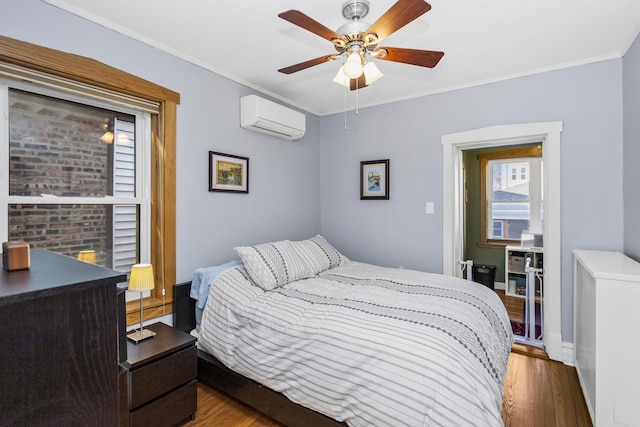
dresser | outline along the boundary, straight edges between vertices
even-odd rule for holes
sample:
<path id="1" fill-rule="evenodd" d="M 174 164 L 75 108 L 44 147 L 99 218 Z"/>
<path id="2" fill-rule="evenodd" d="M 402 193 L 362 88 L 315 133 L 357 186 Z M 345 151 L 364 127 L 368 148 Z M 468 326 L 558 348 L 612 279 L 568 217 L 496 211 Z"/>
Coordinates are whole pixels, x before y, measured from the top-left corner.
<path id="1" fill-rule="evenodd" d="M 619 252 L 580 250 L 574 250 L 574 332 L 575 366 L 583 393 L 594 425 L 599 426 L 640 426 L 640 367 L 638 360 L 640 353 L 640 342 L 637 329 L 640 324 L 640 264 Z"/>
<path id="2" fill-rule="evenodd" d="M 0 415 L 0 425 L 59 426 L 117 426 L 119 422 L 117 284 L 127 280 L 126 276 L 118 272 L 87 263 L 43 249 L 31 250 L 31 269 L 8 272 L 0 268 Z"/>

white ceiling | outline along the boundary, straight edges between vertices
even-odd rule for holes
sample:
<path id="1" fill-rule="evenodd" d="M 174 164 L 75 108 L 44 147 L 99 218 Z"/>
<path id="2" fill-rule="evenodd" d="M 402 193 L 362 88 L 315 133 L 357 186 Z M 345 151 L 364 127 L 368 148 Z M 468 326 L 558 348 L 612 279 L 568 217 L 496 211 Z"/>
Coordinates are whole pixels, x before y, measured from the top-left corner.
<path id="1" fill-rule="evenodd" d="M 327 62 L 290 75 L 279 73 L 277 69 L 336 52 L 330 42 L 278 17 L 278 13 L 296 8 L 333 31 L 347 21 L 341 13 L 344 0 L 256 0 L 252 1 L 190 0 L 43 0 L 49 3 L 167 52 L 221 75 L 315 114 L 323 115 L 344 111 L 346 102 L 349 109 L 379 104 L 498 81 L 510 78 L 604 60 L 622 57 L 640 30 L 640 0 L 428 0 L 433 9 L 385 39 L 381 45 L 446 52 L 443 58 L 434 69 L 377 60 L 378 67 L 385 77 L 366 88 L 351 93 L 332 81 L 340 65 L 336 62 Z M 396 0 L 370 0 L 370 11 L 364 21 L 372 23 L 394 4 Z"/>

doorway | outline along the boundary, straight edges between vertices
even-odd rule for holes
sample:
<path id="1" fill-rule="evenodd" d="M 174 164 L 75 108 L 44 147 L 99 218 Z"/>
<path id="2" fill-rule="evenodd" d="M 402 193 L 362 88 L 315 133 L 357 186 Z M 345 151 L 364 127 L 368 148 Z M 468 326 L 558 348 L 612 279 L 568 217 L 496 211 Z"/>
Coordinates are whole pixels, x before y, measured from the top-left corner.
<path id="1" fill-rule="evenodd" d="M 560 137 L 562 130 L 562 122 L 537 123 L 495 126 L 442 136 L 443 156 L 443 273 L 454 276 L 461 276 L 459 266 L 464 258 L 464 215 L 463 206 L 464 188 L 462 155 L 464 150 L 541 142 L 543 147 L 543 163 L 545 203 L 543 229 L 545 252 L 545 287 L 543 291 L 545 300 L 544 311 L 544 345 L 550 358 L 559 361 L 563 361 L 561 325 L 561 250 L 560 227 L 561 223 L 560 208 Z"/>
<path id="2" fill-rule="evenodd" d="M 544 299 L 541 292 L 543 288 L 543 267 L 542 217 L 544 202 L 542 163 L 542 146 L 539 141 L 533 144 L 515 145 L 463 150 L 464 189 L 463 258 L 474 262 L 473 279 L 482 283 L 475 275 L 483 266 L 494 272 L 494 282 L 487 284 L 493 288 L 504 304 L 509 315 L 512 330 L 517 342 L 538 347 L 543 346 L 542 333 Z M 534 268 L 539 269 L 531 277 L 527 272 Z M 534 243 L 533 235 L 538 237 Z"/>

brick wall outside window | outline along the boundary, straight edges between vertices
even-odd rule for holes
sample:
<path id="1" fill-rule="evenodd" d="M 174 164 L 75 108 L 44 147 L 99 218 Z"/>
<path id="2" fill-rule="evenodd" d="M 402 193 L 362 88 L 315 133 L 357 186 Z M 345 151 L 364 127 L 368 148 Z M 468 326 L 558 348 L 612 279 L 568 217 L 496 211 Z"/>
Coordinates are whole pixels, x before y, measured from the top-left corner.
<path id="1" fill-rule="evenodd" d="M 18 94 L 10 103 L 10 182 L 9 187 L 10 195 L 23 196 L 40 196 L 31 204 L 14 204 L 9 206 L 9 239 L 27 241 L 34 248 L 45 248 L 74 257 L 81 250 L 97 250 L 99 265 L 111 265 L 111 206 L 95 204 L 41 204 L 40 200 L 51 200 L 56 196 L 100 197 L 110 194 L 109 184 L 109 145 L 101 141 L 107 116 L 105 111 L 88 107 L 83 109 L 71 103 L 68 109 L 63 108 L 66 103 L 59 101 L 53 107 L 38 102 L 38 95 Z"/>

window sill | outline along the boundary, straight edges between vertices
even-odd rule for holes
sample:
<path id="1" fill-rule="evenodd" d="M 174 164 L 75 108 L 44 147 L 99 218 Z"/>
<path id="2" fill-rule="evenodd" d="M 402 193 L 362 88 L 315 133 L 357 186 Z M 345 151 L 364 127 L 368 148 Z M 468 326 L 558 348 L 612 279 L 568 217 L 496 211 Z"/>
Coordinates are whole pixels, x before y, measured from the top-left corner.
<path id="1" fill-rule="evenodd" d="M 499 241 L 478 242 L 476 247 L 483 248 L 503 249 L 507 246 L 520 245 L 520 241 L 513 240 L 513 241 Z"/>
<path id="2" fill-rule="evenodd" d="M 148 297 L 143 299 L 143 319 L 145 321 L 173 313 L 173 301 L 167 301 L 163 304 L 162 299 Z M 138 324 L 140 323 L 140 303 L 139 299 L 137 299 L 126 302 L 126 322 L 127 326 Z"/>

